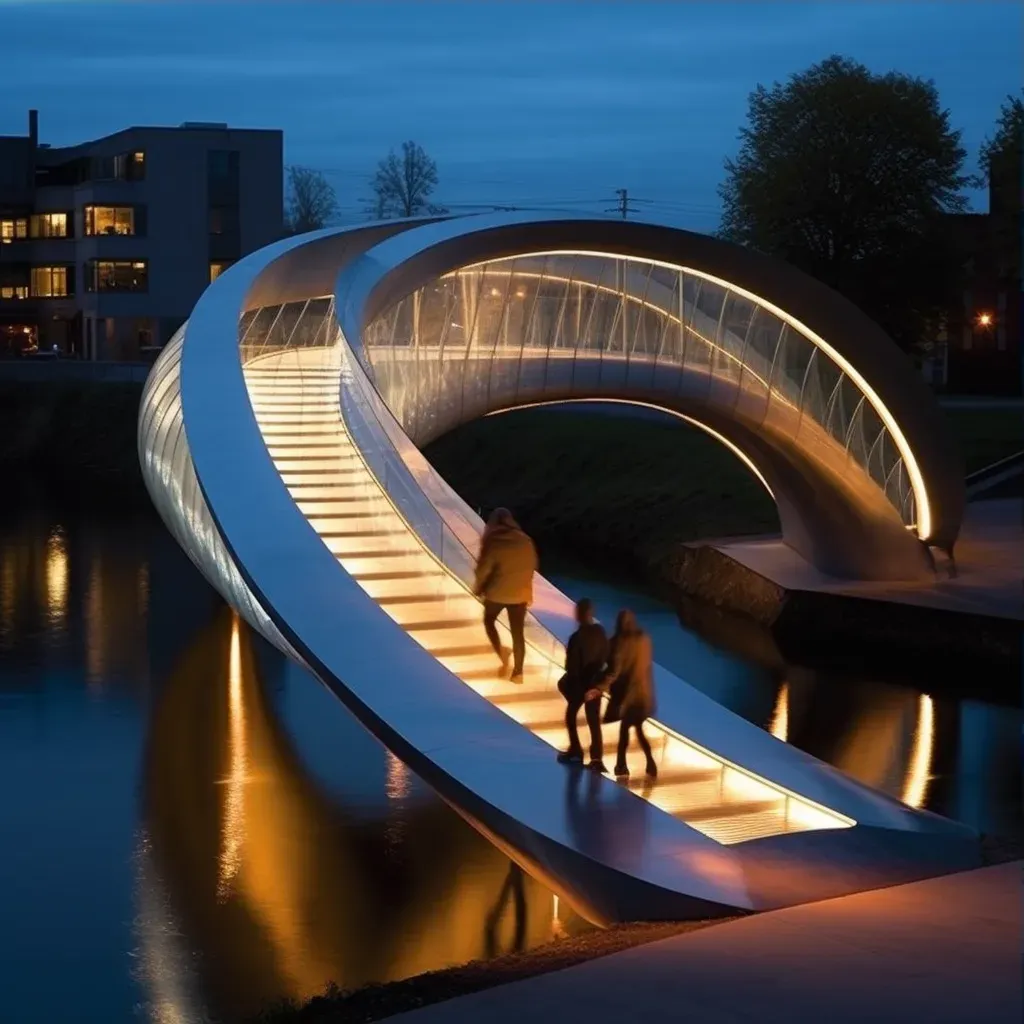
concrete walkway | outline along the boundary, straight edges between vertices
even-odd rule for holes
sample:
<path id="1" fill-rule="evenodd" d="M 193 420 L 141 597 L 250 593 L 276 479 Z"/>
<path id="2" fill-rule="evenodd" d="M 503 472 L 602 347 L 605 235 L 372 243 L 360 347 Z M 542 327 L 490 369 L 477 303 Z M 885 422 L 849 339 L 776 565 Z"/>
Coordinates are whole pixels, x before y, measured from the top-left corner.
<path id="1" fill-rule="evenodd" d="M 873 582 L 840 580 L 821 573 L 778 538 L 724 540 L 710 545 L 749 569 L 788 590 L 817 592 L 909 604 L 974 614 L 1024 620 L 1024 501 L 1013 498 L 970 503 L 956 548 L 958 575 L 951 579 L 942 556 L 936 556 L 940 564 L 934 578 L 925 582 Z"/>
<path id="2" fill-rule="evenodd" d="M 918 1020 L 936 1024 L 1019 1024 L 1024 1017 L 1022 994 L 1022 862 L 1018 862 L 755 916 L 601 958 L 573 968 L 506 985 L 395 1017 L 409 1024 L 522 1024 L 526 1021 L 572 1020 L 588 1024 L 689 1021 L 705 1024 L 864 1024 L 906 1024 Z"/>

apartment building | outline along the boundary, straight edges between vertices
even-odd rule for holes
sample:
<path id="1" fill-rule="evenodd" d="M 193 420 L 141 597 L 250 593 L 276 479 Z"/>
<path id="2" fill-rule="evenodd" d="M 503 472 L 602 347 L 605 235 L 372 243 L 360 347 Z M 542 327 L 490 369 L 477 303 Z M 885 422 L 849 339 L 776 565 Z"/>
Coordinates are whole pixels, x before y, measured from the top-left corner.
<path id="1" fill-rule="evenodd" d="M 283 137 L 280 131 L 229 128 L 226 124 L 187 122 L 178 127 L 131 127 L 105 137 L 71 147 L 54 148 L 38 142 L 38 114 L 32 110 L 26 136 L 0 136 L 0 358 L 40 350 L 91 360 L 129 360 L 143 358 L 167 342 L 211 280 L 239 258 L 283 236 Z"/>

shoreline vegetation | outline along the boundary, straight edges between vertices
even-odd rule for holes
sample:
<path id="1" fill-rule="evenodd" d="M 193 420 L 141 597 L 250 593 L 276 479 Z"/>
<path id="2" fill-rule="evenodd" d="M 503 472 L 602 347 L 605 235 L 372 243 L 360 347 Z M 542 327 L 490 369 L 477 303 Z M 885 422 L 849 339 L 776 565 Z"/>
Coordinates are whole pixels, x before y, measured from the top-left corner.
<path id="1" fill-rule="evenodd" d="M 267 1008 L 249 1024 L 365 1024 L 493 987 L 572 967 L 594 959 L 667 938 L 735 920 L 742 914 L 709 920 L 687 922 L 626 924 L 557 939 L 529 950 L 504 955 L 488 960 L 476 960 L 396 981 L 368 985 L 349 992 L 331 985 L 323 995 L 315 997 L 301 1006 L 288 1002 Z"/>
<path id="2" fill-rule="evenodd" d="M 490 988 L 573 967 L 588 961 L 661 940 L 738 920 L 746 915 L 738 914 L 714 919 L 684 922 L 622 924 L 607 929 L 588 931 L 576 936 L 558 938 L 535 948 L 486 960 L 476 960 L 391 982 L 372 984 L 352 990 L 331 986 L 323 993 L 300 1005 L 289 1001 L 268 1007 L 248 1024 L 365 1024 Z M 988 866 L 1020 860 L 1024 852 L 1022 843 L 981 836 L 982 865 Z"/>

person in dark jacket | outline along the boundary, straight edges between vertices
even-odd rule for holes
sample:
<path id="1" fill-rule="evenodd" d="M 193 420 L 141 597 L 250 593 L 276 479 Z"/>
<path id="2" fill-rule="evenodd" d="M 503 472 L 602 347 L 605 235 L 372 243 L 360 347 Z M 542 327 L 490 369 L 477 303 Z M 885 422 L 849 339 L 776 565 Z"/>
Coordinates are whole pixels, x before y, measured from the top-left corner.
<path id="1" fill-rule="evenodd" d="M 629 775 L 626 759 L 630 728 L 635 730 L 638 742 L 646 757 L 646 773 L 651 778 L 657 777 L 657 767 L 654 761 L 650 745 L 643 731 L 643 724 L 655 711 L 652 644 L 649 635 L 640 628 L 633 612 L 624 609 L 618 613 L 615 632 L 610 642 L 608 666 L 598 685 L 585 695 L 588 701 L 609 690 L 611 697 L 604 721 L 621 721 L 617 756 L 614 774 L 622 779 Z"/>
<path id="2" fill-rule="evenodd" d="M 502 676 L 508 671 L 509 650 L 502 646 L 495 623 L 502 610 L 506 610 L 512 639 L 512 683 L 522 683 L 525 653 L 524 627 L 527 609 L 533 600 L 533 577 L 538 565 L 536 550 L 531 539 L 519 526 L 508 509 L 498 508 L 491 514 L 483 535 L 475 575 L 475 594 L 483 600 L 485 632 L 501 663 Z"/>
<path id="3" fill-rule="evenodd" d="M 587 597 L 576 603 L 575 615 L 578 627 L 569 639 L 566 649 L 565 673 L 557 686 L 567 702 L 566 723 L 569 741 L 569 748 L 557 756 L 560 763 L 582 763 L 583 753 L 577 726 L 578 713 L 583 707 L 590 734 L 590 761 L 587 768 L 604 773 L 600 696 L 585 701 L 586 694 L 593 689 L 602 676 L 608 658 L 608 641 L 604 629 L 594 618 L 593 602 Z"/>

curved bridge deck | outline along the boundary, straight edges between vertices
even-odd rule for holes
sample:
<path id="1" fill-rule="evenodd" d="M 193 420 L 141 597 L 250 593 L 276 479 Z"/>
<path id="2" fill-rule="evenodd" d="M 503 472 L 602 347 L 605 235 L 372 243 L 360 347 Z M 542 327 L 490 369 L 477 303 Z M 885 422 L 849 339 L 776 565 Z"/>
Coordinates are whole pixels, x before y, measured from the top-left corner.
<path id="1" fill-rule="evenodd" d="M 472 225 L 388 223 L 287 239 L 238 263 L 212 284 L 155 365 L 146 386 L 139 419 L 139 456 L 153 500 L 178 540 L 214 586 L 270 643 L 311 670 L 382 741 L 476 827 L 585 915 L 600 922 L 703 916 L 789 905 L 973 866 L 979 857 L 973 832 L 872 791 L 744 721 L 658 667 L 659 720 L 650 729 L 660 777 L 648 783 L 634 752 L 628 785 L 556 764 L 553 749 L 564 742 L 564 703 L 557 689 L 572 603 L 538 577 L 536 609 L 528 619 L 526 681 L 519 687 L 499 678 L 468 581 L 481 524 L 415 447 L 459 418 L 533 400 L 579 398 L 578 388 L 530 391 L 539 368 L 546 386 L 570 363 L 549 344 L 535 361 L 525 338 L 495 358 L 482 406 L 473 344 L 434 346 L 428 336 L 411 345 L 374 346 L 370 329 L 378 313 L 459 267 L 559 240 L 628 249 L 664 258 L 688 247 L 700 265 L 726 255 L 687 233 L 586 220 L 513 223 L 468 217 Z M 577 384 L 595 367 L 637 398 L 653 354 L 644 347 L 624 363 L 614 354 L 580 349 L 571 365 Z M 818 501 L 811 437 L 807 434 L 805 463 L 774 459 L 749 429 L 736 445 L 770 464 L 797 501 Z M 946 534 L 956 525 L 956 494 L 931 470 L 928 493 L 947 496 L 933 507 Z M 902 544 L 909 536 L 896 511 L 908 505 L 902 488 L 886 513 Z M 457 330 L 465 319 L 448 300 L 433 328 Z M 932 463 L 926 408 L 917 417 L 916 443 Z M 798 392 L 806 398 L 818 358 L 808 353 Z M 879 370 L 874 380 L 897 410 L 901 394 Z M 702 362 L 707 389 L 720 378 L 716 356 Z M 853 432 L 832 430 L 844 460 Z M 737 384 L 728 359 L 721 366 L 723 384 Z M 869 470 L 883 441 L 864 449 Z M 729 339 L 723 305 L 715 331 Z M 843 385 L 831 383 L 833 413 Z M 875 366 L 892 369 L 879 348 Z M 628 302 L 609 321 L 622 324 Z M 886 469 L 882 484 L 903 478 Z"/>

